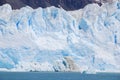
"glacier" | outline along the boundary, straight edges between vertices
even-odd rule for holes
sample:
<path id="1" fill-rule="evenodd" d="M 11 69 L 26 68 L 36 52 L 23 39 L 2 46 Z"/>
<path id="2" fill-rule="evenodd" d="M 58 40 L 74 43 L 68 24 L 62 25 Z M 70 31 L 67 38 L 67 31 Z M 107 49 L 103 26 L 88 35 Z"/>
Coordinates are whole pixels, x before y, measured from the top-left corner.
<path id="1" fill-rule="evenodd" d="M 27 6 L 20 9 L 14 10 L 12 10 L 11 5 L 7 4 L 0 6 L 0 71 L 57 71 L 62 71 L 93 72 L 120 72 L 120 2 L 116 0 L 112 3 L 105 3 L 101 6 L 100 6 L 96 4 L 90 4 L 86 6 L 82 9 L 74 11 L 65 11 L 64 9 L 60 8 L 53 7 L 43 8 L 32 9 L 31 7 Z"/>

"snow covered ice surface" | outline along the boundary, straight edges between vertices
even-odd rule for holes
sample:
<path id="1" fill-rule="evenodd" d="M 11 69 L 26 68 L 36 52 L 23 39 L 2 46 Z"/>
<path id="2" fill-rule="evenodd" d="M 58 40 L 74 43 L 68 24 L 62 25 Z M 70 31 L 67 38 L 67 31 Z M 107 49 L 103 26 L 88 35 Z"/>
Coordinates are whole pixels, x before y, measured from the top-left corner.
<path id="1" fill-rule="evenodd" d="M 42 8 L 34 9 L 31 8 L 27 6 L 27 7 L 22 8 L 19 10 L 12 10 L 10 5 L 6 4 L 2 6 L 0 6 L 0 70 L 3 71 L 77 71 L 84 72 L 82 71 L 91 72 L 120 72 L 120 1 L 116 1 L 112 3 L 106 3 L 101 6 L 101 7 L 96 4 L 91 4 L 87 5 L 84 9 L 82 9 L 75 11 L 69 11 L 69 12 L 59 8 L 51 7 L 43 9 Z"/>

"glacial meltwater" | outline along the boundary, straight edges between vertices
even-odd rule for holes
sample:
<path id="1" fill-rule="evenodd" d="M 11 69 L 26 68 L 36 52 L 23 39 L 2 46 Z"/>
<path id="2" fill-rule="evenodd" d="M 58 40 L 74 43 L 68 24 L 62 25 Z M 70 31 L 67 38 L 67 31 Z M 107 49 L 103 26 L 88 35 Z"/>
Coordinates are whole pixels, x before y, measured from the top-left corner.
<path id="1" fill-rule="evenodd" d="M 91 74 L 84 74 L 78 73 L 64 72 L 0 72 L 0 80 L 120 80 L 120 73 L 105 73 Z"/>

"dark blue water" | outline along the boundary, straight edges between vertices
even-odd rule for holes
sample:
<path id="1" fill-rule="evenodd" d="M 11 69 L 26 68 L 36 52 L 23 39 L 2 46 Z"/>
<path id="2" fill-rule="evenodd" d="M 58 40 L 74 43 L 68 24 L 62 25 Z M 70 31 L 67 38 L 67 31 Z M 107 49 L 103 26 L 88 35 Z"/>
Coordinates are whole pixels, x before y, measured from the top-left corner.
<path id="1" fill-rule="evenodd" d="M 105 73 L 106 74 L 100 73 L 102 74 L 87 74 L 73 73 L 64 73 L 60 72 L 56 73 L 52 72 L 0 72 L 0 80 L 120 80 L 120 74 L 111 74 L 113 73 L 109 74 Z"/>

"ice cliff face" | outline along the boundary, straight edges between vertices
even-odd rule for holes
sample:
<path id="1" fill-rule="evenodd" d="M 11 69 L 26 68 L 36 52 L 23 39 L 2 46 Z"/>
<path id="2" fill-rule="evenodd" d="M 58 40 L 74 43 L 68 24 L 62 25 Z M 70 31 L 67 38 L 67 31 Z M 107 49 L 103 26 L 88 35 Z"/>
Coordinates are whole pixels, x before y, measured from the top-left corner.
<path id="1" fill-rule="evenodd" d="M 12 10 L 10 5 L 7 4 L 0 7 L 0 70 L 24 71 L 82 71 L 93 71 L 91 72 L 98 71 L 112 71 L 116 72 L 116 71 L 120 72 L 120 17 L 120 1 L 115 1 L 117 2 L 110 3 L 106 3 L 100 7 L 96 4 L 91 4 L 87 6 L 83 9 L 76 11 L 68 12 L 62 9 L 51 7 L 44 9 L 41 8 L 35 9 L 28 7 L 21 8 L 20 10 Z"/>

